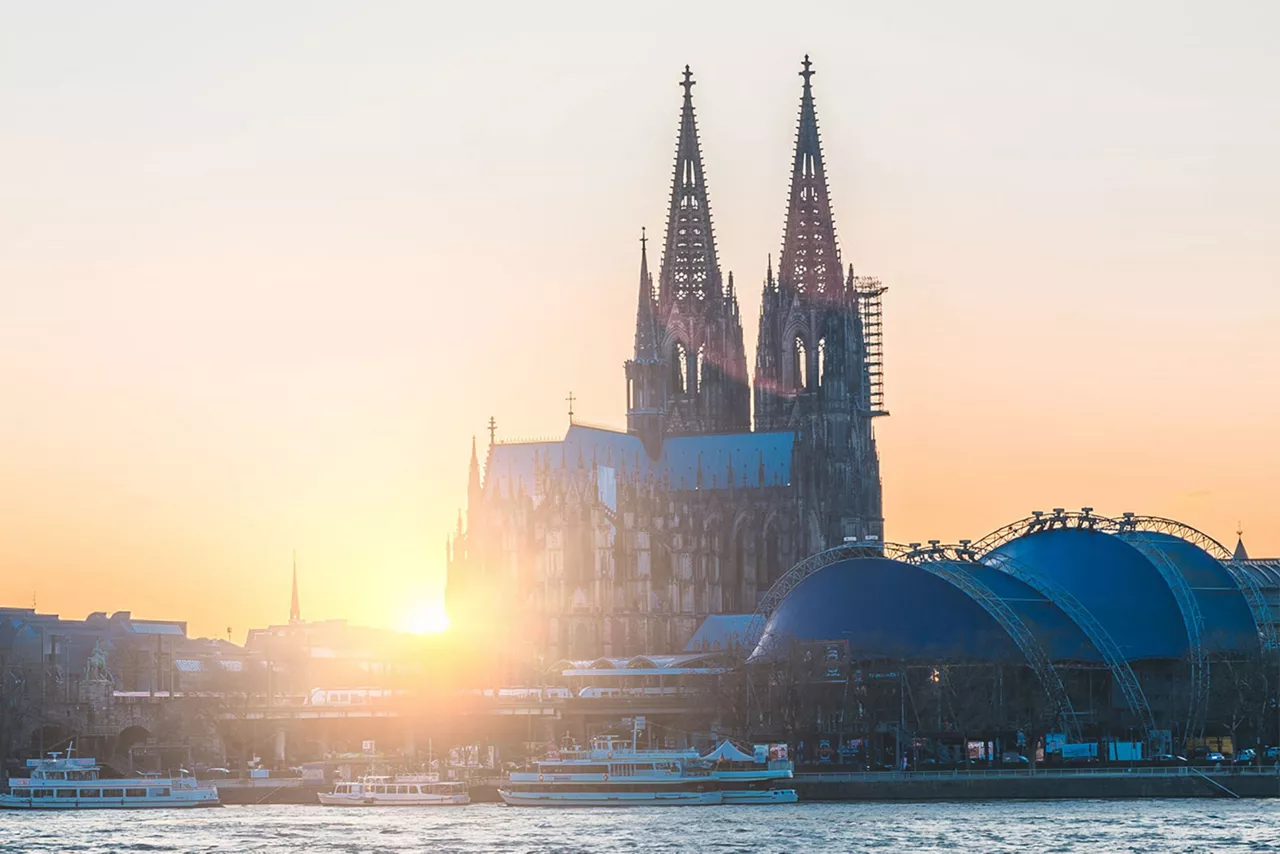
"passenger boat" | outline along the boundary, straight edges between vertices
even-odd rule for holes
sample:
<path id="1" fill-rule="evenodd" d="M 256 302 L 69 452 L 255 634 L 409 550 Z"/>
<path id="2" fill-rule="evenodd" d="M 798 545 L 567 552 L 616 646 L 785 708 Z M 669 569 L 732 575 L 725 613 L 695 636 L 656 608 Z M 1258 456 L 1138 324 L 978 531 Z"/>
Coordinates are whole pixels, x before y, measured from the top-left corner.
<path id="1" fill-rule="evenodd" d="M 537 771 L 512 772 L 498 793 L 507 805 L 525 807 L 554 807 L 577 806 L 608 807 L 646 806 L 692 806 L 721 804 L 722 800 L 719 782 L 714 779 L 709 764 L 698 762 L 697 751 L 657 751 L 637 750 L 634 746 L 611 736 L 594 738 L 589 749 L 568 747 L 555 756 L 536 762 Z"/>
<path id="2" fill-rule="evenodd" d="M 364 776 L 353 782 L 341 782 L 336 784 L 332 792 L 318 794 L 320 803 L 327 806 L 428 806 L 465 805 L 470 803 L 467 784 L 459 782 L 440 782 L 437 775 L 411 775 L 407 776 Z"/>
<path id="3" fill-rule="evenodd" d="M 195 778 L 183 772 L 179 777 L 141 776 L 129 778 L 103 778 L 99 776 L 100 767 L 93 758 L 72 757 L 70 747 L 65 757 L 59 752 L 51 753 L 49 759 L 27 760 L 27 767 L 32 769 L 30 778 L 14 778 L 10 780 L 10 794 L 0 794 L 0 809 L 92 809 L 213 807 L 220 806 L 216 789 L 197 785 Z"/>
<path id="4" fill-rule="evenodd" d="M 756 745 L 754 754 L 747 754 L 726 741 L 704 757 L 700 761 L 711 763 L 712 777 L 720 783 L 723 803 L 733 805 L 756 805 L 798 803 L 798 792 L 787 784 L 793 777 L 793 766 L 788 757 L 786 744 Z"/>

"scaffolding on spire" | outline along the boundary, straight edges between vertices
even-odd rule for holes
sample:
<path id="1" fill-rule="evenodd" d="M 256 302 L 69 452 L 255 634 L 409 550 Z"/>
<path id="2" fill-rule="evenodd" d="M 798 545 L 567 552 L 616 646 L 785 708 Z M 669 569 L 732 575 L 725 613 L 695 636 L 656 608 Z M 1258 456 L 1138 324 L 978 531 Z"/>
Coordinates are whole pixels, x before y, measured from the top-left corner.
<path id="1" fill-rule="evenodd" d="M 882 296 L 887 289 L 878 279 L 871 277 L 853 277 L 854 289 L 856 295 L 863 336 L 864 361 L 866 374 L 863 408 L 867 415 L 872 418 L 890 415 L 885 407 Z"/>

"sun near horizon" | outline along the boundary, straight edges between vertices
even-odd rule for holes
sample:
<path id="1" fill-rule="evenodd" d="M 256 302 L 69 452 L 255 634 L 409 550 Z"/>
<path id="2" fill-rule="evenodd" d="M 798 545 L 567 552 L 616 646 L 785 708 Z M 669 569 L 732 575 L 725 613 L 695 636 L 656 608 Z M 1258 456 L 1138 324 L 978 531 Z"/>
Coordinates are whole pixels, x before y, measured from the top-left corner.
<path id="1" fill-rule="evenodd" d="M 670 39 L 669 17 L 600 9 L 597 21 L 516 5 L 497 15 L 479 7 L 310 5 L 240 8 L 140 1 L 126 7 L 80 4 L 73 22 L 54 4 L 9 4 L 0 31 L 0 187 L 0 603 L 80 618 L 98 610 L 188 621 L 192 636 L 222 637 L 286 619 L 291 549 L 299 549 L 304 617 L 423 632 L 444 631 L 445 542 L 465 505 L 472 436 L 484 460 L 490 415 L 499 441 L 564 434 L 570 390 L 581 420 L 625 429 L 625 362 L 633 346 L 641 227 L 656 241 L 667 218 L 682 69 L 689 63 L 721 268 L 736 277 L 747 353 L 754 355 L 761 281 L 781 242 L 804 54 L 812 55 L 826 166 L 843 258 L 884 282 L 886 417 L 877 423 L 887 538 L 898 541 L 974 539 L 1035 509 L 1087 506 L 1179 518 L 1231 546 L 1239 526 L 1252 555 L 1280 555 L 1280 396 L 1274 393 L 1280 361 L 1280 122 L 1273 87 L 1280 6 L 1235 10 L 1077 4 L 1051 13 L 1030 7 L 819 3 L 803 16 L 727 16 L 713 7 L 680 7 L 682 38 Z"/>

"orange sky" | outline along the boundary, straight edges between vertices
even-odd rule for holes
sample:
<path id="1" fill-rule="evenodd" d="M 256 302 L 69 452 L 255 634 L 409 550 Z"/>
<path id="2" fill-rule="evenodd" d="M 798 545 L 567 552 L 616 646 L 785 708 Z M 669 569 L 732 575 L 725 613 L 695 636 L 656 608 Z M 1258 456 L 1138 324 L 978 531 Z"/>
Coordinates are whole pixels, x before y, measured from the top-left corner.
<path id="1" fill-rule="evenodd" d="M 1232 543 L 1238 520 L 1254 553 L 1280 554 L 1280 158 L 1279 61 L 1271 43 L 1280 12 L 1267 6 L 1089 2 L 1050 12 L 1016 3 L 938 3 L 813 5 L 802 20 L 675 4 L 613 13 L 595 5 L 437 10 L 421 3 L 178 6 L 154 1 L 67 10 L 34 3 L 0 10 L 0 480 L 0 602 L 80 617 L 96 609 L 189 620 L 195 634 L 243 631 L 288 616 L 290 551 L 298 549 L 304 616 L 401 627 L 432 622 L 440 607 L 445 536 L 464 497 L 470 438 L 495 414 L 501 439 L 562 433 L 570 388 L 581 418 L 620 427 L 634 315 L 639 228 L 661 234 L 679 106 L 678 70 L 690 62 L 699 82 L 694 92 L 722 264 L 735 272 L 751 354 L 766 256 L 779 248 L 803 53 L 814 56 L 819 116 L 845 260 L 886 282 L 887 399 L 893 416 L 878 423 L 890 539 L 974 538 L 1033 509 L 1083 506 L 1175 516 Z"/>

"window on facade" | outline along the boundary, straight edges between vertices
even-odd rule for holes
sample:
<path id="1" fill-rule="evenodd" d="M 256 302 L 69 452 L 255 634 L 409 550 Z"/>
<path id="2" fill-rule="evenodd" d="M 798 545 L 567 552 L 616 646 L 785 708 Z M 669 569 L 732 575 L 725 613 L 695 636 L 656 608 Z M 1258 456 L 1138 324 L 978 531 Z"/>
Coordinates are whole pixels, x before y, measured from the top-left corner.
<path id="1" fill-rule="evenodd" d="M 688 386 L 688 365 L 687 352 L 683 344 L 676 343 L 673 353 L 673 384 L 675 393 L 683 394 Z"/>
<path id="2" fill-rule="evenodd" d="M 706 379 L 706 370 L 705 347 L 699 346 L 696 356 L 696 368 L 697 388 L 701 389 Z"/>
<path id="3" fill-rule="evenodd" d="M 802 390 L 808 388 L 808 367 L 806 349 L 803 339 L 797 336 L 794 343 L 795 367 L 795 372 L 796 388 Z"/>
<path id="4" fill-rule="evenodd" d="M 826 363 L 828 359 L 826 342 L 825 338 L 819 338 L 817 352 L 817 384 L 820 388 L 824 383 L 827 371 Z"/>

